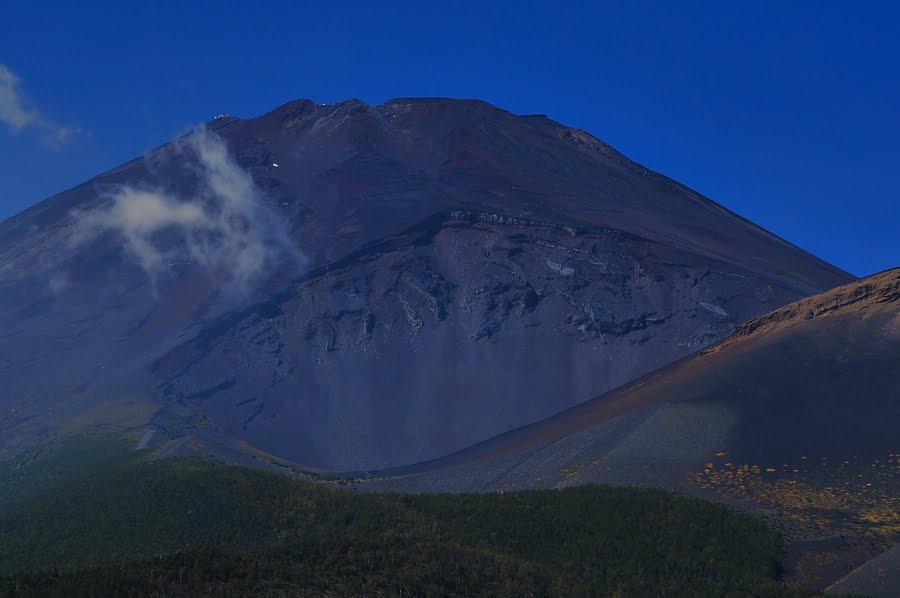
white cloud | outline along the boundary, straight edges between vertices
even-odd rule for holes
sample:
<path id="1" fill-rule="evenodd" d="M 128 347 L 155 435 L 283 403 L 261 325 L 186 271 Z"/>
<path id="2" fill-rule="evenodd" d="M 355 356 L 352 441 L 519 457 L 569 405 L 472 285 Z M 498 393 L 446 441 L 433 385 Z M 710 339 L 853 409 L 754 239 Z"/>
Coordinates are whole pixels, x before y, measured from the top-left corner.
<path id="1" fill-rule="evenodd" d="M 44 131 L 42 142 L 51 147 L 58 147 L 65 143 L 72 135 L 80 132 L 80 128 L 60 126 L 47 119 L 36 107 L 30 105 L 21 88 L 21 79 L 7 66 L 0 64 L 0 122 L 4 122 L 13 133 L 17 134 L 26 128 L 33 127 Z"/>
<path id="2" fill-rule="evenodd" d="M 221 279 L 225 290 L 243 295 L 281 266 L 299 268 L 305 260 L 291 239 L 286 224 L 267 205 L 262 193 L 255 185 L 251 177 L 234 162 L 221 138 L 201 127 L 146 159 L 151 164 L 167 163 L 174 169 L 186 169 L 197 179 L 196 184 L 182 185 L 191 189 L 180 192 L 160 187 L 125 185 L 106 193 L 107 205 L 95 211 L 76 214 L 79 223 L 74 241 L 80 244 L 105 232 L 112 232 L 120 236 L 124 248 L 154 281 L 173 263 L 190 263 Z"/>
<path id="3" fill-rule="evenodd" d="M 20 79 L 5 65 L 0 64 L 0 119 L 10 127 L 14 132 L 18 132 L 25 127 L 39 119 L 39 114 L 35 111 L 26 109 L 19 90 Z"/>

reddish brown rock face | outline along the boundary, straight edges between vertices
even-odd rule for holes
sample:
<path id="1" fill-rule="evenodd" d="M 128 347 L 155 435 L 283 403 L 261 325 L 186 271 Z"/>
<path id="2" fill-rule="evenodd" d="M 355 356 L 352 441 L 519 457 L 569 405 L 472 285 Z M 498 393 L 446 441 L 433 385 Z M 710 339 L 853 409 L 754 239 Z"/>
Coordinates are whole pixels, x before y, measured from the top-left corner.
<path id="1" fill-rule="evenodd" d="M 62 427 L 61 421 L 106 401 L 140 398 L 160 407 L 153 424 L 171 435 L 190 434 L 197 426 L 303 464 L 330 469 L 362 469 L 401 465 L 439 456 L 553 414 L 634 379 L 726 336 L 740 323 L 796 299 L 848 281 L 850 277 L 671 180 L 640 167 L 590 135 L 539 116 L 519 117 L 479 101 L 395 100 L 376 107 L 353 101 L 324 106 L 297 100 L 255 120 L 219 118 L 209 128 L 224 139 L 236 164 L 251 176 L 270 215 L 306 259 L 273 263 L 238 294 L 228 292 L 228 263 L 206 268 L 176 254 L 180 242 L 162 233 L 151 241 L 167 247 L 165 269 L 150 279 L 112 233 L 73 246 L 74 208 L 82 214 L 104 209 L 104 191 L 111 185 L 148 185 L 188 198 L 197 182 L 190 156 L 162 150 L 49 200 L 0 225 L 0 326 L 9 331 L 0 341 L 0 379 L 9 389 L 3 403 L 16 410 L 0 433 L 24 439 Z"/>

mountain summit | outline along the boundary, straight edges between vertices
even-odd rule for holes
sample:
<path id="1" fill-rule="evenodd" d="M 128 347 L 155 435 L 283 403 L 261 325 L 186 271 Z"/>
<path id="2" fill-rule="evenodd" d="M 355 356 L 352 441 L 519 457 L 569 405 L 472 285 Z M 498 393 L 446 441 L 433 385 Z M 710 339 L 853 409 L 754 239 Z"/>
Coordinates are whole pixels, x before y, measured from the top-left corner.
<path id="1" fill-rule="evenodd" d="M 325 105 L 299 99 L 253 120 L 220 115 L 205 127 L 0 223 L 0 382 L 5 389 L 0 432 L 9 453 L 52 435 L 104 425 L 140 427 L 170 448 L 203 441 L 213 452 L 251 447 L 293 462 L 324 469 L 368 469 L 403 465 L 441 456 L 517 427 L 542 419 L 649 373 L 732 333 L 742 322 L 853 278 L 682 185 L 633 162 L 597 138 L 539 115 L 519 116 L 481 101 L 402 97 L 374 107 L 357 100 Z"/>

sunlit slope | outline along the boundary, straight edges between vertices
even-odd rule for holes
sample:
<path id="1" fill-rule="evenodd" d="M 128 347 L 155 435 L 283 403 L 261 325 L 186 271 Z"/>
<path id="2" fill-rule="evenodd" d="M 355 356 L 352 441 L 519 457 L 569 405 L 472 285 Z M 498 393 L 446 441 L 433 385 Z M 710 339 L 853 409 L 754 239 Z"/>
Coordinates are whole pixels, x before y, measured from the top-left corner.
<path id="1" fill-rule="evenodd" d="M 748 470 L 777 475 L 819 468 L 839 470 L 861 465 L 877 471 L 896 456 L 900 413 L 900 272 L 897 268 L 794 303 L 740 326 L 731 337 L 697 354 L 624 387 L 535 424 L 498 437 L 446 458 L 393 473 L 413 475 L 408 482 L 414 485 L 427 479 L 438 487 L 491 488 L 541 486 L 596 480 L 683 484 L 690 474 L 710 469 L 748 465 Z"/>

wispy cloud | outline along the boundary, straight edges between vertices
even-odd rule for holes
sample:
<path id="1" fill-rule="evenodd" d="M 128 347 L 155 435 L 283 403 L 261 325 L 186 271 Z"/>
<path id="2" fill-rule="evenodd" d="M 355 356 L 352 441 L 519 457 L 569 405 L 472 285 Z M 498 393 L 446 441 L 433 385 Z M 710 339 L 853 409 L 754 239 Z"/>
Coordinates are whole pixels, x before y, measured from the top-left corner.
<path id="1" fill-rule="evenodd" d="M 262 193 L 255 185 L 250 175 L 236 164 L 219 136 L 202 127 L 145 158 L 148 164 L 161 170 L 169 181 L 179 178 L 176 172 L 189 173 L 191 181 L 168 187 L 127 185 L 117 187 L 105 194 L 108 202 L 102 209 L 76 214 L 79 222 L 75 242 L 81 243 L 106 231 L 119 235 L 127 252 L 154 281 L 174 263 L 190 262 L 192 267 L 201 268 L 222 281 L 222 288 L 234 294 L 245 295 L 280 266 L 298 268 L 306 261 L 291 239 L 285 222 L 269 208 Z"/>
<path id="2" fill-rule="evenodd" d="M 34 106 L 30 103 L 22 90 L 21 79 L 7 66 L 0 64 L 0 120 L 10 129 L 13 134 L 17 134 L 27 128 L 34 128 L 43 132 L 42 142 L 49 147 L 58 148 L 66 142 L 75 134 L 80 132 L 80 128 L 59 125 L 48 119 Z"/>

